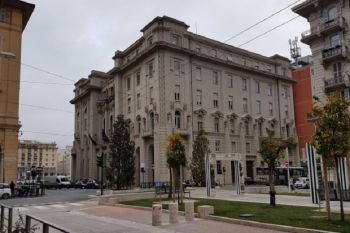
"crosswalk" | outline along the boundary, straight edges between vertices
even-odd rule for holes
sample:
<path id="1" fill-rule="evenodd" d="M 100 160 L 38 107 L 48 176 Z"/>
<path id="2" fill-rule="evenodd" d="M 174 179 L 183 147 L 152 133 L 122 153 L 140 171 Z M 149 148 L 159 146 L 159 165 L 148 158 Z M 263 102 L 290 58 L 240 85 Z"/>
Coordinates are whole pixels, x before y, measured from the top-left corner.
<path id="1" fill-rule="evenodd" d="M 34 210 L 40 210 L 38 211 L 49 210 L 59 210 L 68 209 L 76 207 L 83 207 L 87 205 L 84 203 L 63 203 L 61 204 L 41 205 L 37 205 L 21 207 L 16 207 L 17 210 L 21 212 L 26 212 Z"/>

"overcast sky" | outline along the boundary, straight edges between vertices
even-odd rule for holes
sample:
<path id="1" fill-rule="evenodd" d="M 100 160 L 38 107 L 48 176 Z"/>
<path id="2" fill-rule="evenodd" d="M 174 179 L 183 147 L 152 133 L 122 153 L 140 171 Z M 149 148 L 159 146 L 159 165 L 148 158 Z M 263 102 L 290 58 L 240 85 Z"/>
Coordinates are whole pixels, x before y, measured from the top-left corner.
<path id="1" fill-rule="evenodd" d="M 115 51 L 124 49 L 141 36 L 140 29 L 155 17 L 165 15 L 176 18 L 190 25 L 189 31 L 195 32 L 197 27 L 197 33 L 219 41 L 224 41 L 257 22 L 296 1 L 297 0 L 242 0 L 171 0 L 99 0 L 26 0 L 36 5 L 35 10 L 24 32 L 23 39 L 22 62 L 48 71 L 76 81 L 83 77 L 87 77 L 91 70 L 107 71 L 113 67 L 112 57 Z M 74 82 L 64 80 L 44 72 L 22 65 L 20 101 L 20 117 L 23 134 L 20 139 L 32 139 L 47 142 L 56 142 L 60 148 L 72 144 L 74 129 L 74 108 L 69 102 L 73 96 Z M 279 54 L 290 57 L 288 40 L 300 35 L 304 31 L 308 29 L 308 22 L 301 17 L 242 47 L 248 50 L 268 56 Z M 289 8 L 246 33 L 227 43 L 237 46 L 274 27 L 296 16 Z M 47 110 L 29 107 L 25 105 L 37 105 L 64 110 L 68 112 Z M 55 85 L 27 83 L 26 81 L 35 82 L 61 83 L 66 85 Z M 311 52 L 307 46 L 300 44 L 302 48 L 302 55 L 307 55 Z M 32 133 L 27 131 L 59 134 L 55 135 Z"/>

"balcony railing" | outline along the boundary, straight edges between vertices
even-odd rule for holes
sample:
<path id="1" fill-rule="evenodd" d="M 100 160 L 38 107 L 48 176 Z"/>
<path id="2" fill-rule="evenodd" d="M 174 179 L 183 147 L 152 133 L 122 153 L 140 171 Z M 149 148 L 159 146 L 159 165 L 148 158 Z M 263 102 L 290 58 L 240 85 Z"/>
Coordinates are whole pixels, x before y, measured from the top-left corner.
<path id="1" fill-rule="evenodd" d="M 342 88 L 348 86 L 349 84 L 350 79 L 348 74 L 342 74 L 344 75 L 337 76 L 331 79 L 329 79 L 325 80 L 325 91 L 328 92 L 336 90 L 338 88 Z"/>
<path id="2" fill-rule="evenodd" d="M 306 44 L 310 45 L 313 40 L 319 36 L 319 27 L 314 27 L 308 30 L 303 32 L 301 36 L 301 41 Z"/>
<path id="3" fill-rule="evenodd" d="M 330 20 L 329 19 L 325 19 L 322 24 L 321 22 L 320 28 L 320 32 L 323 34 L 327 34 L 332 33 L 337 31 L 342 30 L 342 29 L 344 25 L 344 19 L 339 12 L 339 16 L 335 18 Z"/>
<path id="4" fill-rule="evenodd" d="M 337 45 L 337 46 L 329 48 L 324 49 L 323 52 L 323 63 L 332 61 L 336 59 L 343 58 L 347 56 L 347 47 L 344 45 Z"/>

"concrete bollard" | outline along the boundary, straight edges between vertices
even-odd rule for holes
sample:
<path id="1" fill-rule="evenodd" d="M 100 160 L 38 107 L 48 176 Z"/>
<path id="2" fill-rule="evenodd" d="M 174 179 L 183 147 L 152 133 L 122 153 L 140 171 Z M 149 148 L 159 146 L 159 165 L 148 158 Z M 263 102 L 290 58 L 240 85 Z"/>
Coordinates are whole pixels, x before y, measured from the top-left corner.
<path id="1" fill-rule="evenodd" d="M 178 203 L 169 203 L 169 222 L 170 224 L 174 224 L 178 223 Z"/>
<path id="2" fill-rule="evenodd" d="M 194 219 L 194 202 L 192 201 L 186 201 L 185 204 L 185 220 L 188 221 L 193 221 Z"/>
<path id="3" fill-rule="evenodd" d="M 214 207 L 209 205 L 205 205 L 201 206 L 198 206 L 198 214 L 199 218 L 204 218 L 209 215 L 212 214 L 214 214 Z"/>
<path id="4" fill-rule="evenodd" d="M 152 226 L 161 226 L 162 224 L 162 205 L 160 204 L 153 204 L 152 207 Z"/>

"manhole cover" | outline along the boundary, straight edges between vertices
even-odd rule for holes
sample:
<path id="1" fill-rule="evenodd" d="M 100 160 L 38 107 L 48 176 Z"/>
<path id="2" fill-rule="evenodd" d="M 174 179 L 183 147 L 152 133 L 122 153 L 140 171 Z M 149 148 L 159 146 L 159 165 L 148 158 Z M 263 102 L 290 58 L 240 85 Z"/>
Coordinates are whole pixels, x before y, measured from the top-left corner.
<path id="1" fill-rule="evenodd" d="M 238 216 L 245 218 L 250 218 L 255 216 L 255 214 L 241 214 Z"/>

